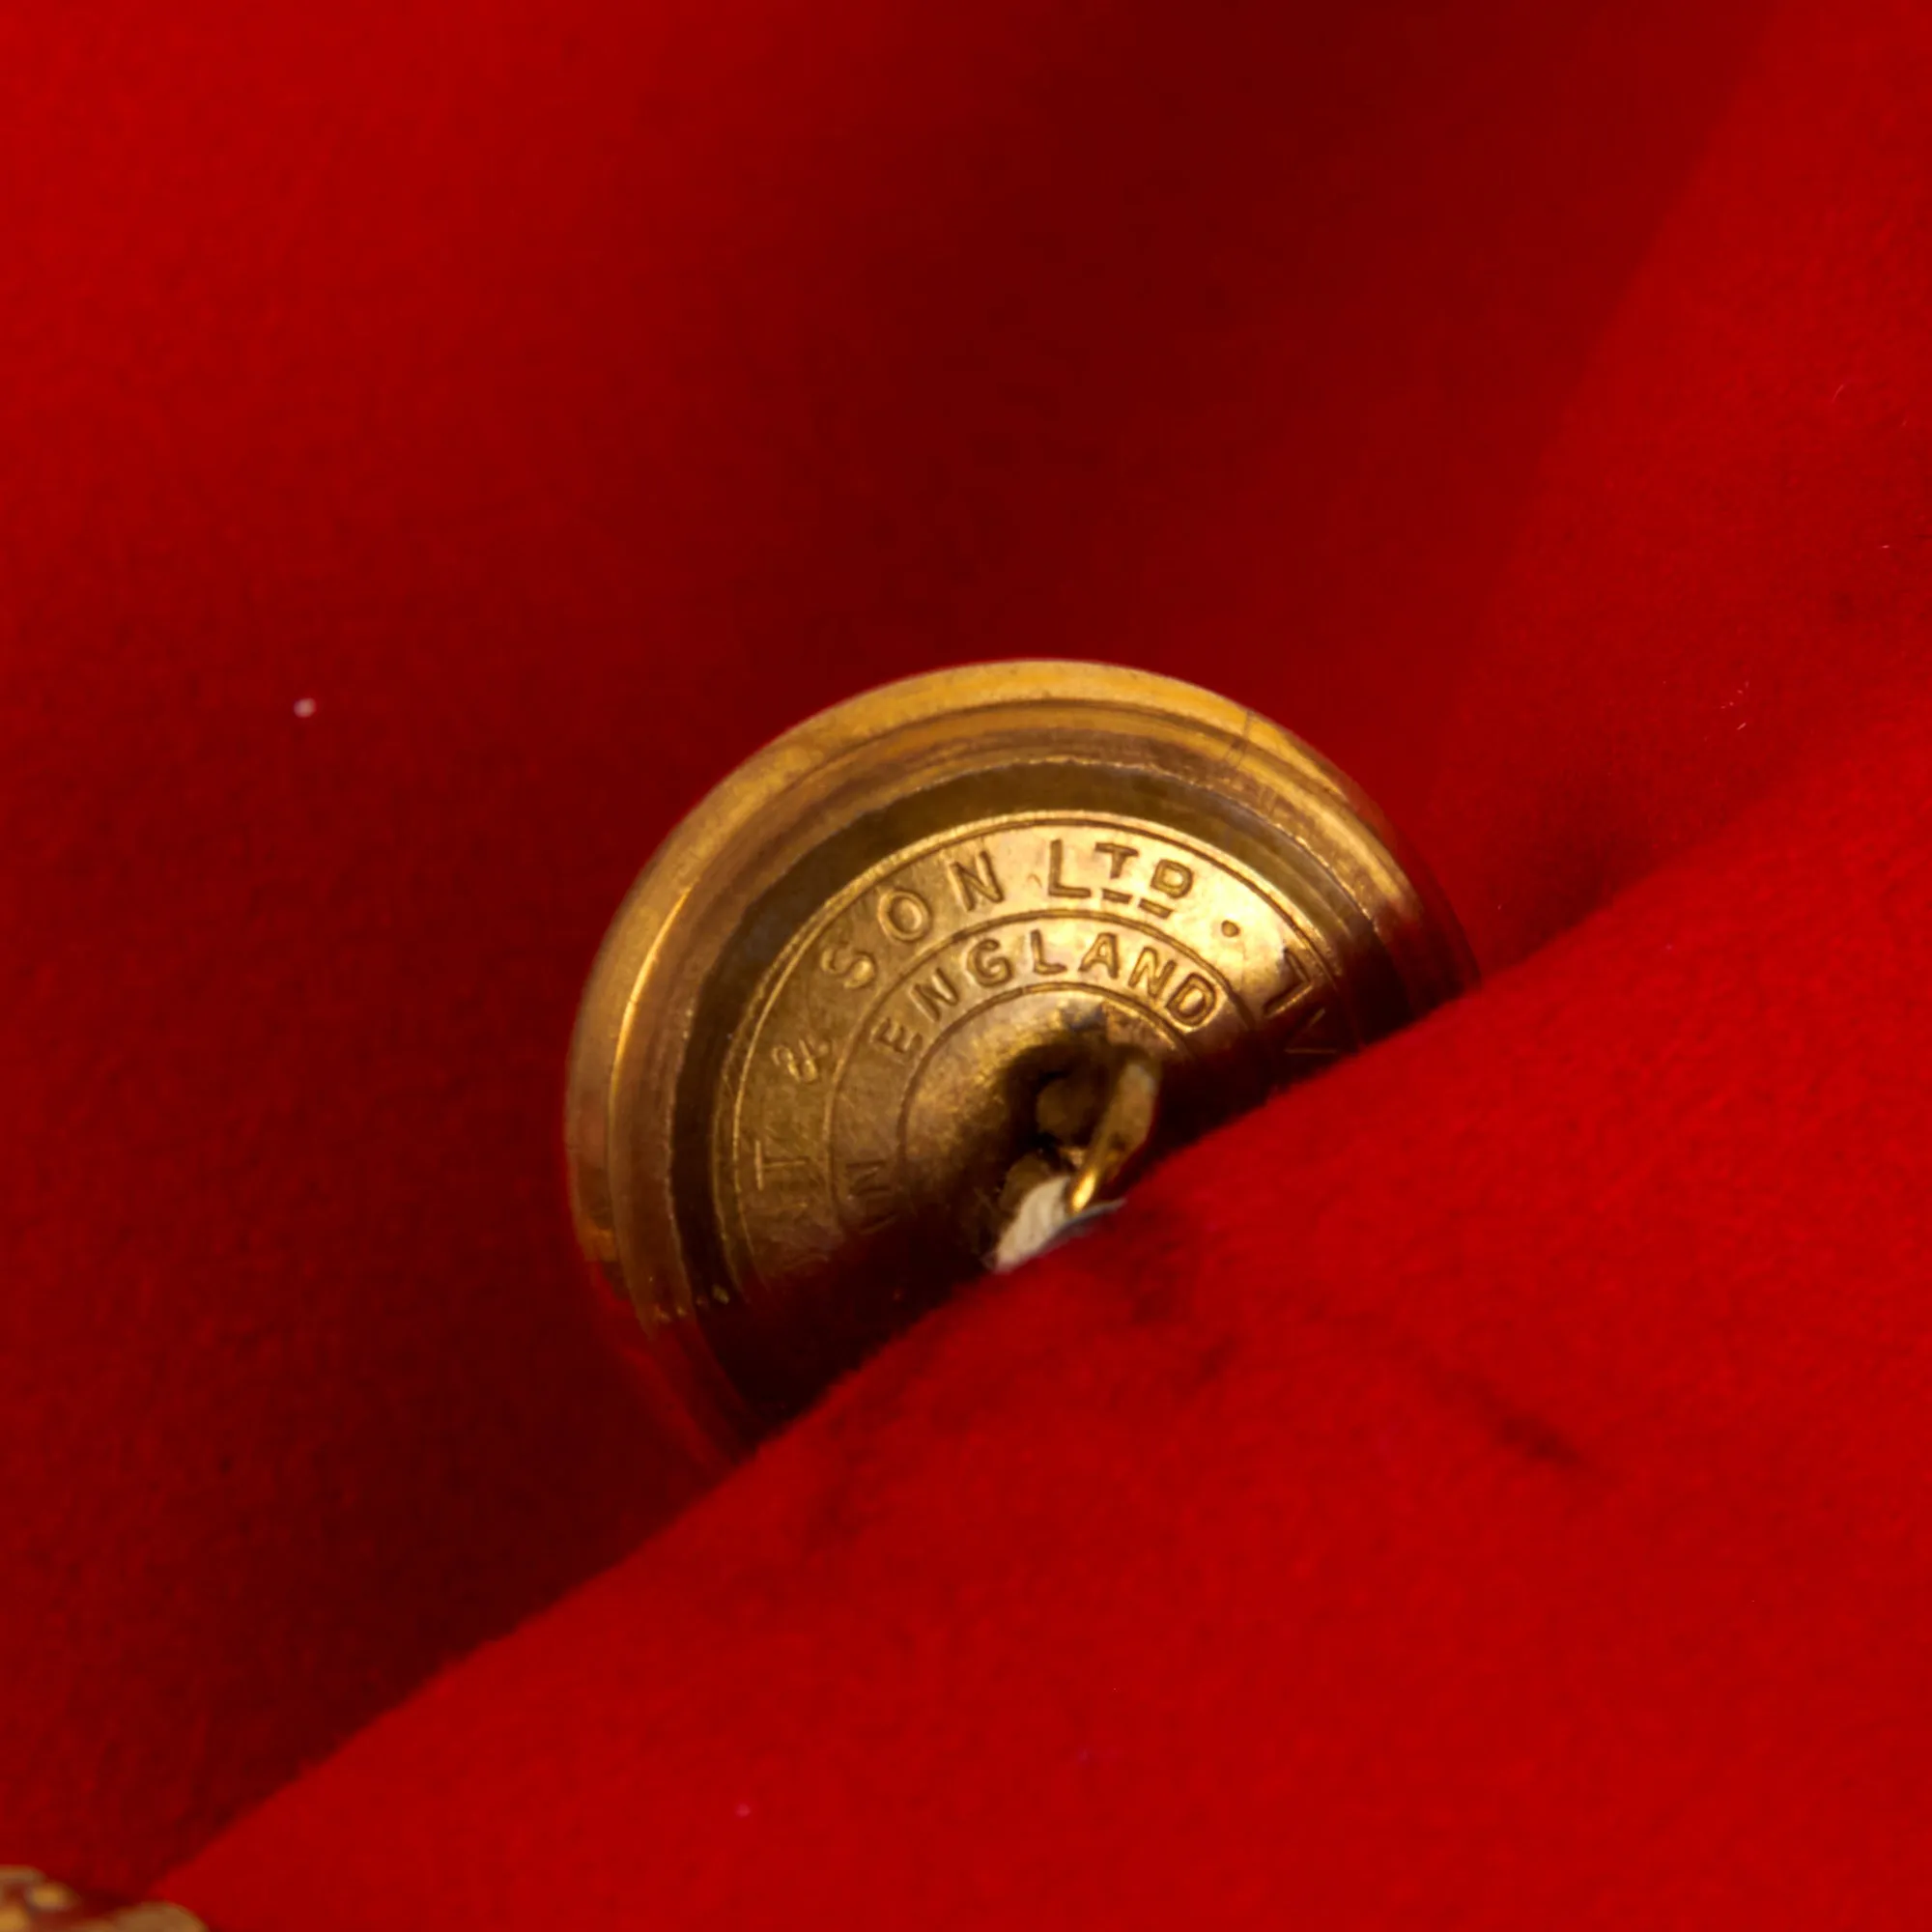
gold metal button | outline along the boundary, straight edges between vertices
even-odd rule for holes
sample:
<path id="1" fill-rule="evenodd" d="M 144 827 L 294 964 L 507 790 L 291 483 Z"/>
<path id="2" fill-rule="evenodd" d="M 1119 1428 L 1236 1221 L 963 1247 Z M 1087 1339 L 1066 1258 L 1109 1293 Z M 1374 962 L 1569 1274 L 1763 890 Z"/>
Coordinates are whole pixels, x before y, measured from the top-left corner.
<path id="1" fill-rule="evenodd" d="M 1453 914 L 1360 791 L 1287 731 L 1209 692 L 1144 672 L 1088 663 L 1005 663 L 933 673 L 867 693 L 799 725 L 730 775 L 667 839 L 618 912 L 586 986 L 572 1052 L 566 1125 L 575 1213 L 582 1244 L 639 1317 L 690 1419 L 707 1442 L 729 1454 L 807 1405 L 828 1382 L 993 1257 L 1027 1192 L 1060 1176 L 1073 1210 L 1142 1150 L 1151 1158 L 1428 1010 L 1472 980 L 1474 971 Z"/>
<path id="2" fill-rule="evenodd" d="M 209 1932 L 203 1921 L 183 1908 L 159 1901 L 133 1902 L 77 1889 L 30 1866 L 0 1865 L 0 1932 Z"/>

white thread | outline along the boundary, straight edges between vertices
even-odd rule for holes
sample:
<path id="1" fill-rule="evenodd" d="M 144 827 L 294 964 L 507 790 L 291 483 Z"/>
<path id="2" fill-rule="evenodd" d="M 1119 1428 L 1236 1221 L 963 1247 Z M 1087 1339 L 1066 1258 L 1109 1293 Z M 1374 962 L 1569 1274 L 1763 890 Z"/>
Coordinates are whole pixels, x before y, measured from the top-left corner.
<path id="1" fill-rule="evenodd" d="M 1078 1215 L 1069 1213 L 1066 1205 L 1071 1177 L 1059 1177 L 1039 1182 L 1026 1193 L 987 1263 L 993 1272 L 1009 1272 L 1119 1208 L 1121 1202 L 1097 1202 Z"/>

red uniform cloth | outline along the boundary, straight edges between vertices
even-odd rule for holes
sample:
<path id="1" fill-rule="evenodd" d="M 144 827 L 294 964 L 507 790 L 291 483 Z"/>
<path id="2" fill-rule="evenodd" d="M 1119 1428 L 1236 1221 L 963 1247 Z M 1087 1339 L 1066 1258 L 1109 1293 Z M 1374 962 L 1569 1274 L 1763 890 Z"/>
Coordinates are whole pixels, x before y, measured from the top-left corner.
<path id="1" fill-rule="evenodd" d="M 546 1923 L 1924 1924 L 1929 1870 L 1932 961 L 1932 17 L 1912 0 L 1596 6 L 828 0 L 155 9 L 109 3 L 0 19 L 0 881 L 5 883 L 0 1485 L 14 1557 L 0 1607 L 0 1853 L 122 1890 L 165 1886 L 233 1932 Z M 1190 675 L 1276 716 L 1351 770 L 1432 858 L 1492 976 L 1486 991 L 1177 1160 L 1098 1234 L 932 1321 L 659 1535 L 694 1485 L 663 1449 L 568 1246 L 557 1164 L 560 1063 L 575 995 L 603 923 L 650 846 L 708 781 L 808 709 L 932 664 L 1019 654 L 1099 656 Z"/>

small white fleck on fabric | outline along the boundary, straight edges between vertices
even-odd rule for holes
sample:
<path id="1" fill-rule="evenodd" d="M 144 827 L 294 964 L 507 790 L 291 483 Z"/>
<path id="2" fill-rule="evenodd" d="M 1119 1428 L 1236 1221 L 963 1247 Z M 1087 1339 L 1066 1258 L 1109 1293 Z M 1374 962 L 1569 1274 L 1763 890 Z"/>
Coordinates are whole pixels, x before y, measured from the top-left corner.
<path id="1" fill-rule="evenodd" d="M 315 716 L 318 708 L 317 701 L 313 696 L 304 696 L 296 700 L 293 707 L 296 718 L 305 720 Z"/>

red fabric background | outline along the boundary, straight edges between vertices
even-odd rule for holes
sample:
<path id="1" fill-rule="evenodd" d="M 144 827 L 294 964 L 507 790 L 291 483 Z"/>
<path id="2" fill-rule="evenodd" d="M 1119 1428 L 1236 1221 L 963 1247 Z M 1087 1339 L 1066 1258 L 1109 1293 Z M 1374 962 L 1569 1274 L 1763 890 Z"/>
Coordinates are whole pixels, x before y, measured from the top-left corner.
<path id="1" fill-rule="evenodd" d="M 172 1883 L 237 1930 L 627 1918 L 1122 1920 L 1922 1923 L 1927 1591 L 1925 849 L 1932 32 L 1907 0 L 1702 8 L 979 6 L 498 4 L 302 14 L 106 6 L 0 23 L 0 822 L 7 826 L 1 1334 L 16 1398 L 0 1469 L 16 1560 L 0 1616 L 11 1747 L 0 1781 L 0 1853 L 135 1888 L 286 1784 Z M 1354 772 L 1431 853 L 1496 979 L 1485 994 L 1175 1164 L 1109 1232 L 933 1322 L 666 1533 L 575 1594 L 689 1496 L 581 1288 L 557 1200 L 558 1067 L 575 992 L 604 919 L 650 845 L 706 782 L 805 709 L 927 664 L 1022 652 L 1106 656 L 1196 676 L 1280 717 Z M 312 1775 L 297 1775 L 443 1666 L 519 1623 Z"/>

